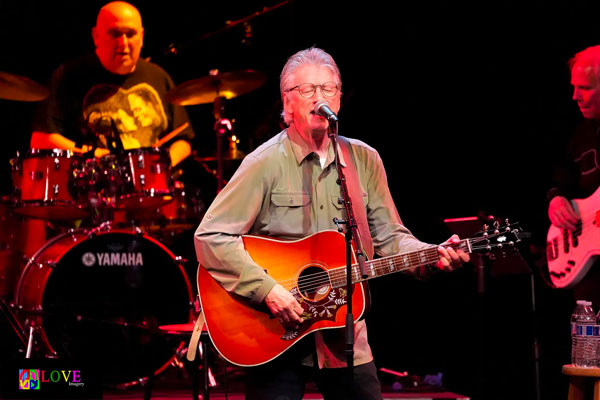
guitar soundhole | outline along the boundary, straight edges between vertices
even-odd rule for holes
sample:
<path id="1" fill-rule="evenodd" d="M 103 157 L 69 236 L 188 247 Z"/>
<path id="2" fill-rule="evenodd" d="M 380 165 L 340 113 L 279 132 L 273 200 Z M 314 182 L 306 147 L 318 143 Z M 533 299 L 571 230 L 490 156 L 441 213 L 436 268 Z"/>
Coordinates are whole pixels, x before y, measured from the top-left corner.
<path id="1" fill-rule="evenodd" d="M 298 288 L 301 295 L 306 299 L 312 301 L 317 301 L 327 296 L 331 288 L 329 275 L 327 271 L 317 266 L 310 266 L 302 270 L 298 278 Z"/>

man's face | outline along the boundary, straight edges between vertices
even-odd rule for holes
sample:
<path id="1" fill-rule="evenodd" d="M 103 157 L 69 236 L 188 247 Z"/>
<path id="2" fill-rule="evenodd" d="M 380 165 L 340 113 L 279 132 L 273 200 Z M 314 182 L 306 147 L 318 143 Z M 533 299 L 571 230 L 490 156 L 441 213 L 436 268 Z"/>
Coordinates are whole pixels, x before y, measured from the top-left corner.
<path id="1" fill-rule="evenodd" d="M 574 89 L 573 94 L 573 100 L 576 101 L 583 116 L 587 119 L 600 119 L 600 88 L 598 80 L 594 78 L 593 68 L 591 66 L 584 64 L 576 63 L 571 70 L 571 83 Z"/>
<path id="2" fill-rule="evenodd" d="M 306 138 L 312 135 L 321 135 L 326 134 L 328 126 L 328 122 L 326 118 L 314 114 L 314 108 L 316 103 L 322 100 L 327 102 L 332 111 L 338 114 L 340 107 L 341 90 L 331 97 L 324 96 L 322 90 L 319 86 L 312 97 L 308 98 L 302 96 L 298 89 L 284 93 L 283 99 L 285 112 L 292 117 L 292 123 L 300 135 Z M 339 85 L 336 75 L 328 68 L 321 66 L 309 64 L 298 67 L 293 74 L 287 90 L 301 84 L 308 83 L 316 85 L 322 85 L 328 82 L 334 82 Z"/>
<path id="3" fill-rule="evenodd" d="M 115 74 L 123 75 L 133 72 L 138 61 L 143 43 L 144 30 L 142 26 L 141 18 L 138 11 L 130 5 L 121 3 L 111 3 L 110 6 L 102 9 L 99 14 L 96 26 L 92 31 L 93 40 L 96 47 L 96 53 L 102 64 L 107 70 Z"/>

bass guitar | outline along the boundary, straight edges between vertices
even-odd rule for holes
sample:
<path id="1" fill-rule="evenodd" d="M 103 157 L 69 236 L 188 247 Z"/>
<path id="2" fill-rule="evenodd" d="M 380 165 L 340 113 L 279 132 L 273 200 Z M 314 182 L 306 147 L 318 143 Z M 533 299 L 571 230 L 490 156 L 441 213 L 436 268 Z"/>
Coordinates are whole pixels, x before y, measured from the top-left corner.
<path id="1" fill-rule="evenodd" d="M 576 284 L 585 276 L 600 253 L 600 187 L 590 196 L 584 199 L 575 199 L 571 201 L 574 209 L 579 212 L 581 218 L 574 232 L 551 225 L 547 234 L 546 255 L 550 279 L 556 288 L 570 288 Z"/>

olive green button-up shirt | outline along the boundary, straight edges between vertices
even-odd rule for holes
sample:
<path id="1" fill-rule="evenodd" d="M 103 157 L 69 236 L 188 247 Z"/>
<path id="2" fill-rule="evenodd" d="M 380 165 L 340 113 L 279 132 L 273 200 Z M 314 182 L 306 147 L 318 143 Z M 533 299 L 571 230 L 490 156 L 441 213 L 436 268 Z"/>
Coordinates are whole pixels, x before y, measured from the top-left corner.
<path id="1" fill-rule="evenodd" d="M 316 154 L 294 133 L 285 129 L 245 157 L 239 168 L 209 208 L 195 233 L 195 244 L 198 261 L 226 289 L 259 305 L 276 283 L 245 251 L 241 235 L 248 234 L 266 235 L 281 238 L 298 239 L 323 230 L 336 229 L 333 218 L 345 219 L 345 208 L 337 202 L 341 195 L 332 146 L 323 165 Z M 386 256 L 431 246 L 418 240 L 403 226 L 390 193 L 383 164 L 377 152 L 361 141 L 348 139 L 355 162 L 363 200 L 376 255 Z M 343 329 L 316 331 L 315 337 L 319 367 L 345 367 Z M 361 320 L 355 324 L 354 364 L 358 365 L 371 361 L 372 357 L 368 342 L 365 322 Z M 344 160 L 340 150 L 342 168 L 347 168 L 349 160 Z M 353 199 L 355 205 L 361 203 Z"/>

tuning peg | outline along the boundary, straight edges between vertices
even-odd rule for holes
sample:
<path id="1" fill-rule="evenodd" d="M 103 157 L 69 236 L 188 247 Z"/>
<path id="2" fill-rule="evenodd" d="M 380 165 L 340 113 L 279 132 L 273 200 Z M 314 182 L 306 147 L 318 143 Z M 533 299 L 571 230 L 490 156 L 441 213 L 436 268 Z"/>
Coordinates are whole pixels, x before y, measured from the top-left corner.
<path id="1" fill-rule="evenodd" d="M 494 234 L 499 234 L 499 230 L 500 226 L 499 222 L 496 220 L 493 224 L 494 230 Z"/>
<path id="2" fill-rule="evenodd" d="M 485 238 L 489 237 L 488 236 L 489 226 L 486 224 L 484 224 L 483 227 L 483 232 L 482 236 Z"/>

